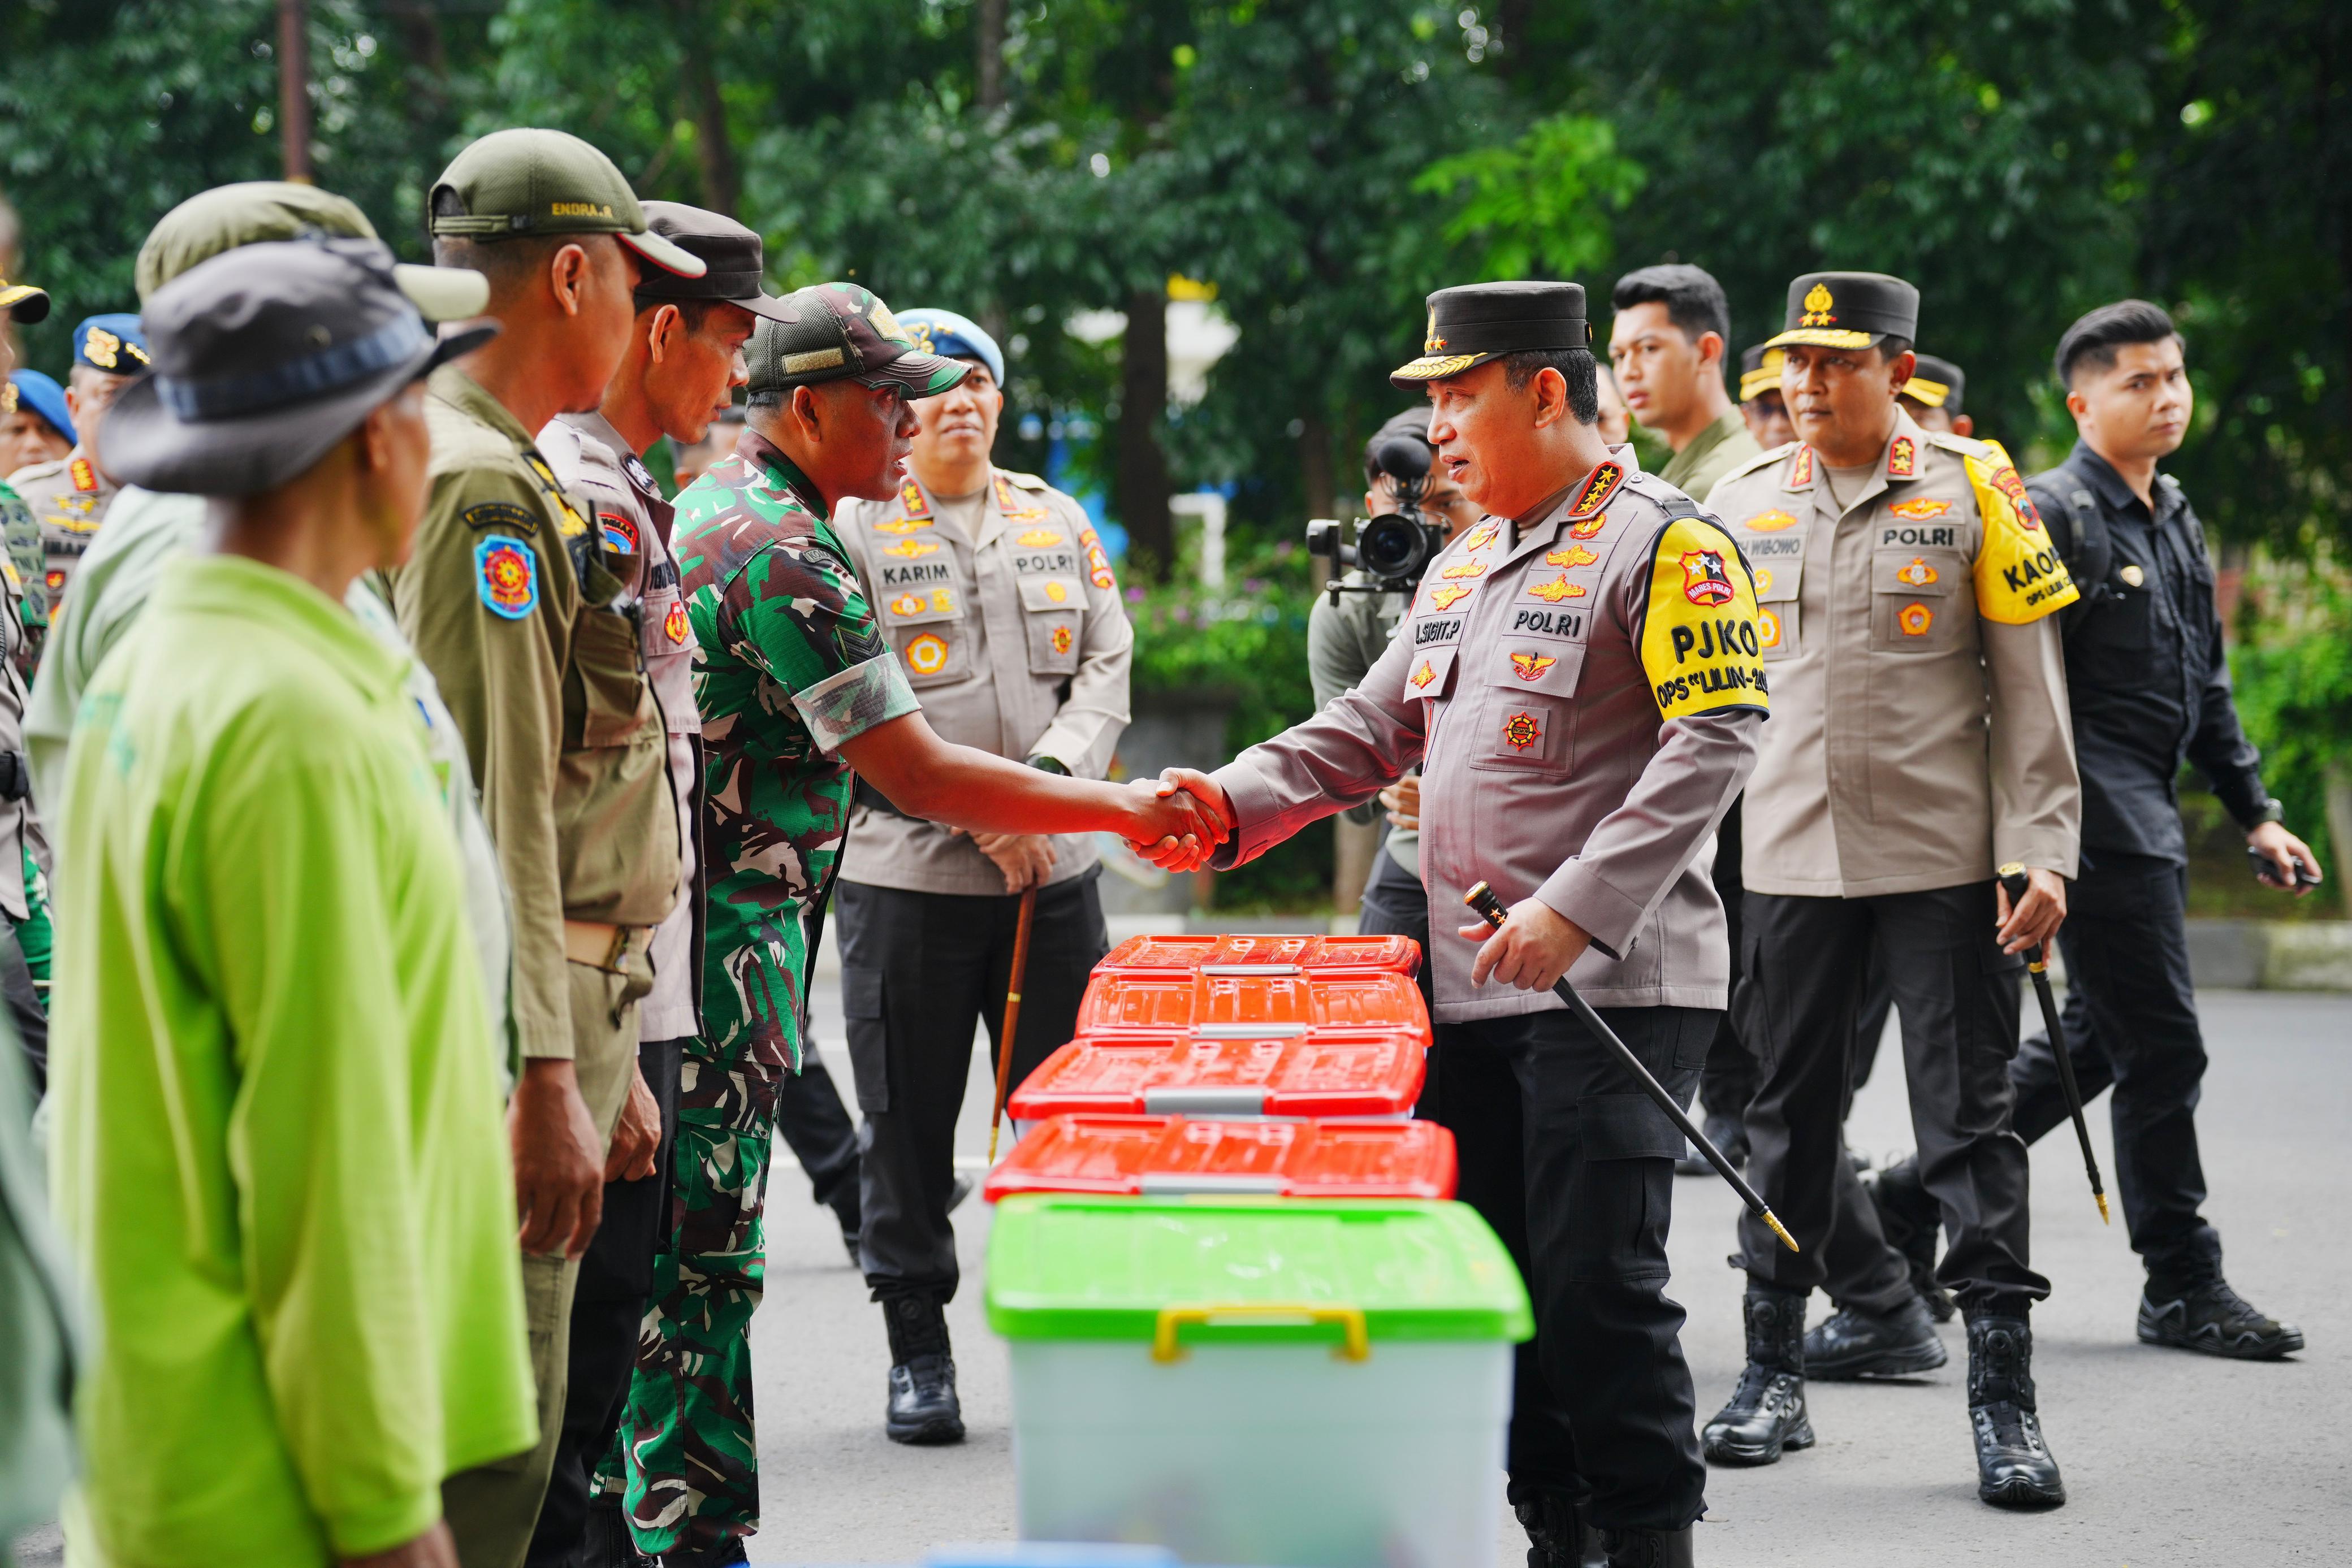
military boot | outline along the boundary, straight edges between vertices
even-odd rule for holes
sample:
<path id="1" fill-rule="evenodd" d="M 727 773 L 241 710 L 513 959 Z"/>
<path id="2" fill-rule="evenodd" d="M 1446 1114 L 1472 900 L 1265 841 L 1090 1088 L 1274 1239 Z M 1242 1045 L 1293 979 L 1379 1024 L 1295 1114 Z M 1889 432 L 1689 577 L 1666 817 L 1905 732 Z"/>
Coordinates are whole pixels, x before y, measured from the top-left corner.
<path id="1" fill-rule="evenodd" d="M 1905 1259 L 1912 1285 L 1936 1322 L 1949 1322 L 1956 1313 L 1952 1299 L 1934 1279 L 1941 1219 L 1939 1206 L 1923 1186 L 1915 1155 L 1862 1175 L 1862 1185 L 1872 1199 L 1886 1239 Z"/>
<path id="2" fill-rule="evenodd" d="M 889 1373 L 886 1433 L 892 1441 L 915 1445 L 941 1445 L 961 1442 L 965 1436 L 956 1385 L 956 1375 L 942 1303 L 927 1292 L 907 1291 L 885 1296 L 883 1302 L 894 1364 Z"/>
<path id="3" fill-rule="evenodd" d="M 2181 1258 L 2152 1259 L 2137 1322 L 2137 1338 L 2145 1343 L 2181 1348 L 2231 1359 L 2272 1360 L 2304 1350 L 2305 1338 L 2296 1325 L 2268 1318 L 2237 1294 L 2221 1274 L 2219 1236 L 2207 1228 Z"/>
<path id="4" fill-rule="evenodd" d="M 1744 1301 L 1748 1364 L 1730 1399 L 1701 1433 L 1704 1456 L 1711 1462 L 1728 1465 L 1760 1465 L 1777 1462 L 1784 1450 L 1810 1448 L 1815 1440 L 1807 1412 L 1804 1385 L 1804 1295 L 1796 1292 L 1750 1286 Z"/>
<path id="5" fill-rule="evenodd" d="M 1606 1568 L 1695 1568 L 1694 1528 L 1686 1527 L 1677 1531 L 1662 1531 L 1642 1528 L 1601 1531 L 1607 1550 Z"/>
<path id="6" fill-rule="evenodd" d="M 1599 1533 L 1585 1523 L 1576 1500 L 1567 1493 L 1549 1489 L 1523 1490 L 1515 1486 L 1510 1496 L 1514 1511 L 1531 1542 L 1527 1557 L 1528 1568 L 1608 1568 Z"/>
<path id="7" fill-rule="evenodd" d="M 2064 1503 L 2066 1496 L 2057 1464 L 2045 1444 L 2039 1424 L 2031 1370 L 2032 1335 L 2025 1318 L 1986 1315 L 1968 1321 L 1969 1411 L 1979 1469 L 1980 1499 L 1995 1506 L 2018 1509 L 2053 1508 Z"/>
<path id="8" fill-rule="evenodd" d="M 1927 1305 L 1915 1295 L 1890 1312 L 1876 1315 L 1856 1308 L 1842 1308 L 1804 1336 L 1804 1370 L 1811 1378 L 1833 1381 L 1915 1375 L 1944 1365 L 1949 1357 L 1937 1333 Z"/>

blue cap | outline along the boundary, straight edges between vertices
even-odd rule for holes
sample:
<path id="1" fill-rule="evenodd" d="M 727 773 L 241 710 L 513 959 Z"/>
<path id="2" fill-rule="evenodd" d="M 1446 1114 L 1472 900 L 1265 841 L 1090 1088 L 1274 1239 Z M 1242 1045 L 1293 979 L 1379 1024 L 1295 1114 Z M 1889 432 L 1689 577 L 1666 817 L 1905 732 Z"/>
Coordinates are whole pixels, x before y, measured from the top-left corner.
<path id="1" fill-rule="evenodd" d="M 119 312 L 96 315 L 84 319 L 74 330 L 75 364 L 118 375 L 134 375 L 145 372 L 151 365 L 146 338 L 137 313 Z"/>
<path id="2" fill-rule="evenodd" d="M 944 357 L 978 359 L 989 371 L 993 381 L 1002 388 L 1004 381 L 1004 361 L 1001 348 L 991 335 L 963 315 L 941 308 L 916 308 L 897 313 L 899 324 L 907 330 L 919 350 Z"/>
<path id="3" fill-rule="evenodd" d="M 0 394 L 0 402 L 6 406 L 0 413 L 20 407 L 39 416 L 70 444 L 78 444 L 78 434 L 61 386 L 52 378 L 37 371 L 21 370 L 10 373 L 5 392 Z"/>

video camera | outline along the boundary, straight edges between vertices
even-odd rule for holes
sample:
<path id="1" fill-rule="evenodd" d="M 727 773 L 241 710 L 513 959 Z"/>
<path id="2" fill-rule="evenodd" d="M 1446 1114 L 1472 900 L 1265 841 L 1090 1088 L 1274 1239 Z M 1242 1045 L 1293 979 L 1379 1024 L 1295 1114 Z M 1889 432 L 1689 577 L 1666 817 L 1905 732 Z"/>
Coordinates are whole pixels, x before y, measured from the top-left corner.
<path id="1" fill-rule="evenodd" d="M 1370 518 L 1360 525 L 1352 546 L 1341 538 L 1345 525 L 1334 519 L 1313 519 L 1307 526 L 1306 543 L 1310 553 L 1330 558 L 1333 570 L 1325 589 L 1335 607 L 1342 591 L 1412 593 L 1429 562 L 1445 543 L 1444 528 L 1427 520 L 1419 509 L 1432 461 L 1432 450 L 1424 440 L 1401 434 L 1383 442 L 1371 453 L 1375 468 L 1391 479 L 1403 509 Z M 1341 570 L 1348 567 L 1360 568 L 1369 580 L 1352 583 L 1340 580 Z"/>

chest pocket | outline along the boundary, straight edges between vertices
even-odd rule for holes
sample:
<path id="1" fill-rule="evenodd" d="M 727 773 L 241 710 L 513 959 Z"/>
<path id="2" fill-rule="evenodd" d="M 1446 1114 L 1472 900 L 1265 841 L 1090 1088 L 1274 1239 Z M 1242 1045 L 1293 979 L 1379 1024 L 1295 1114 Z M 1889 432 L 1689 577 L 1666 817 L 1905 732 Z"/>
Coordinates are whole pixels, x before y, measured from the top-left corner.
<path id="1" fill-rule="evenodd" d="M 1024 574 L 1018 579 L 1026 638 L 1029 670 L 1034 674 L 1066 675 L 1076 670 L 1086 602 L 1081 580 L 1074 576 Z"/>
<path id="2" fill-rule="evenodd" d="M 1876 649 L 1902 653 L 1943 653 L 1967 643 L 1967 623 L 1974 618 L 1975 607 L 1968 561 L 1949 548 L 1878 548 L 1871 554 L 1873 644 Z"/>
<path id="3" fill-rule="evenodd" d="M 1468 738 L 1472 768 L 1565 778 L 1573 763 L 1576 707 L 1572 702 L 1586 653 L 1584 643 L 1546 639 L 1515 642 L 1507 638 L 1495 647 L 1480 650 L 1469 666 L 1480 678 L 1475 732 Z"/>
<path id="4" fill-rule="evenodd" d="M 588 557 L 581 579 L 582 601 L 574 622 L 572 662 L 583 696 L 579 745 L 587 748 L 628 746 L 654 727 L 653 707 L 649 697 L 641 636 L 642 608 L 596 555 Z"/>
<path id="5" fill-rule="evenodd" d="M 966 678 L 971 667 L 971 652 L 967 622 L 968 578 L 953 546 L 927 529 L 889 539 L 877 539 L 877 580 L 872 596 L 877 616 L 913 688 L 938 686 Z"/>

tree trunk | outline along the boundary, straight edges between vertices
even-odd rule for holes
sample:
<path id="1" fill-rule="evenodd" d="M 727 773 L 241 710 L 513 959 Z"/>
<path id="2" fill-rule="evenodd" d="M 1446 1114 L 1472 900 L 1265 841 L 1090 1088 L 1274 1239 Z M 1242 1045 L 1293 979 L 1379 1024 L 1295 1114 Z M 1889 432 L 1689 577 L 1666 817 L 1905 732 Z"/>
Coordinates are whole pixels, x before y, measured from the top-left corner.
<path id="1" fill-rule="evenodd" d="M 1332 435 L 1328 423 L 1319 413 L 1305 417 L 1299 440 L 1302 487 L 1308 517 L 1333 517 L 1338 516 L 1336 485 L 1331 459 Z"/>
<path id="2" fill-rule="evenodd" d="M 705 206 L 730 218 L 737 215 L 740 197 L 740 176 L 709 40 L 702 37 L 701 7 L 697 0 L 672 0 L 682 45 L 682 90 L 695 124 L 698 168 Z"/>
<path id="3" fill-rule="evenodd" d="M 2352 760 L 2330 761 L 2326 771 L 2326 814 L 2332 863 L 2326 873 L 2338 883 L 2347 918 L 2352 918 Z"/>
<path id="4" fill-rule="evenodd" d="M 1007 0 L 979 0 L 976 21 L 976 70 L 978 108 L 984 112 L 1001 108 L 1004 101 L 1003 75 Z"/>
<path id="5" fill-rule="evenodd" d="M 1117 493 L 1120 519 L 1128 531 L 1130 569 L 1139 576 L 1156 580 L 1167 574 L 1174 557 L 1172 528 L 1168 503 L 1169 476 L 1157 426 L 1167 403 L 1166 305 L 1164 289 L 1139 289 L 1129 298 L 1122 359 L 1121 413 L 1118 423 Z"/>
<path id="6" fill-rule="evenodd" d="M 279 85 L 279 117 L 284 178 L 290 183 L 309 184 L 314 182 L 310 150 L 312 121 L 309 98 L 308 0 L 278 0 L 278 53 Z"/>

